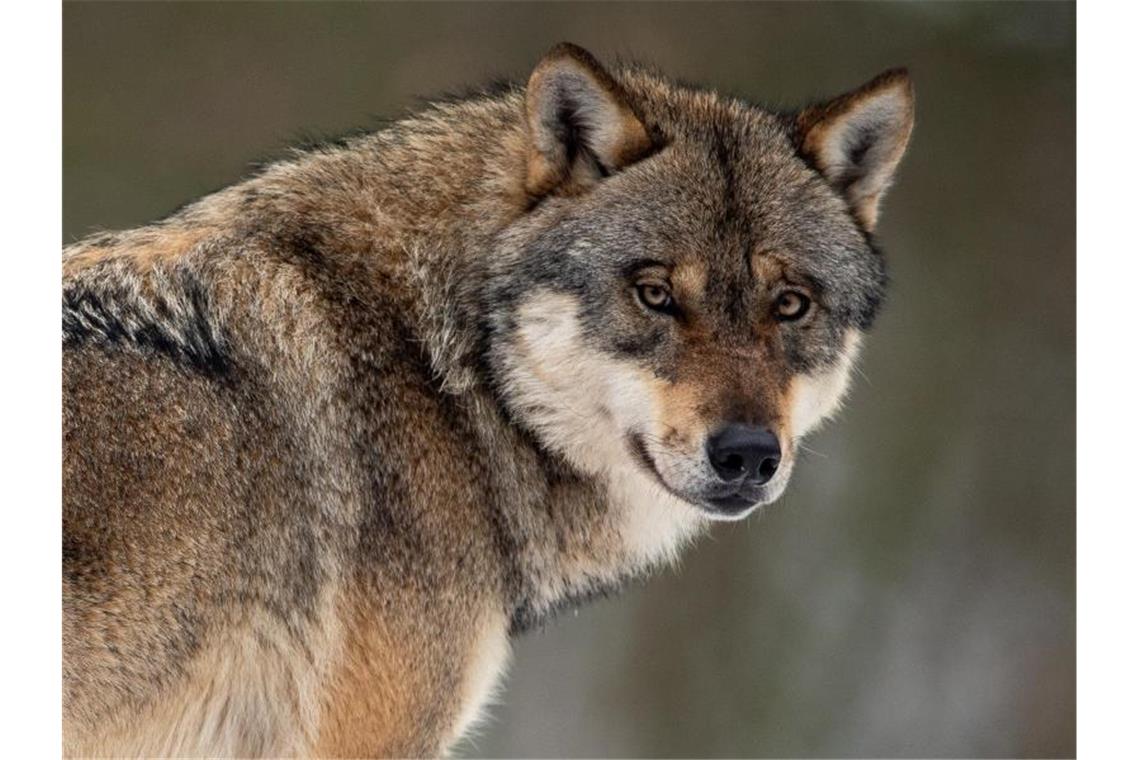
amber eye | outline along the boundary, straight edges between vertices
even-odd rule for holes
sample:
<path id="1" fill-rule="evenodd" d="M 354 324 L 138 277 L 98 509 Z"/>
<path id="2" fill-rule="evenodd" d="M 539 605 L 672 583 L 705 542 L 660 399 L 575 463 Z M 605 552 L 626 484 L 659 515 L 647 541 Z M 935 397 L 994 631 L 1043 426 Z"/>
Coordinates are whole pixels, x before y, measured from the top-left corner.
<path id="1" fill-rule="evenodd" d="M 648 308 L 656 311 L 669 312 L 673 309 L 674 303 L 671 294 L 666 286 L 654 283 L 641 283 L 636 286 L 637 294 L 640 301 Z"/>
<path id="2" fill-rule="evenodd" d="M 809 310 L 811 302 L 807 296 L 799 292 L 789 290 L 780 293 L 775 302 L 775 309 L 777 318 L 782 321 L 791 321 L 803 318 Z"/>

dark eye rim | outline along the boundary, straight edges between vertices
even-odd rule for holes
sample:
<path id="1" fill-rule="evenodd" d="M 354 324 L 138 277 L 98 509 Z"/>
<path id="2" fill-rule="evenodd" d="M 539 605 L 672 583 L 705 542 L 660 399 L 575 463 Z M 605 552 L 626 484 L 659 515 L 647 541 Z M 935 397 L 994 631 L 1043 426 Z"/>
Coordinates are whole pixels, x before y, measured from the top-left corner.
<path id="1" fill-rule="evenodd" d="M 805 318 L 811 310 L 813 305 L 813 301 L 809 294 L 797 289 L 785 289 L 778 293 L 773 303 L 773 312 L 777 320 L 783 322 L 788 322 L 799 321 Z M 780 300 L 789 295 L 799 299 L 800 305 L 798 309 L 793 313 L 789 314 L 784 314 L 780 309 Z"/>
<path id="2" fill-rule="evenodd" d="M 650 311 L 675 316 L 678 310 L 670 287 L 665 283 L 654 281 L 643 281 L 634 284 L 634 291 L 639 304 Z M 648 289 L 660 290 L 665 295 L 665 300 L 658 304 L 651 303 L 644 293 Z"/>

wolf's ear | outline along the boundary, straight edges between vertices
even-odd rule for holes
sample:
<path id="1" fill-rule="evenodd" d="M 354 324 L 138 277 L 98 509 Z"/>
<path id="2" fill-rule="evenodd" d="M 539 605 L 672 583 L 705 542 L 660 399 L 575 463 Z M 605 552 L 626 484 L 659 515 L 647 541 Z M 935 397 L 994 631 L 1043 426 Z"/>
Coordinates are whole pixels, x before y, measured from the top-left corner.
<path id="1" fill-rule="evenodd" d="M 914 95 L 911 80 L 905 68 L 885 72 L 861 87 L 826 103 L 806 108 L 796 116 L 796 131 L 801 151 L 808 156 L 831 183 L 844 194 L 856 217 L 869 232 L 876 226 L 880 198 L 889 185 L 909 140 L 914 118 Z"/>
<path id="2" fill-rule="evenodd" d="M 561 43 L 545 55 L 531 74 L 526 90 L 526 113 L 529 145 L 525 184 L 527 193 L 534 197 L 541 197 L 556 189 L 574 192 L 582 189 L 644 156 L 652 147 L 652 141 L 645 126 L 631 108 L 621 87 L 590 53 L 572 44 Z"/>

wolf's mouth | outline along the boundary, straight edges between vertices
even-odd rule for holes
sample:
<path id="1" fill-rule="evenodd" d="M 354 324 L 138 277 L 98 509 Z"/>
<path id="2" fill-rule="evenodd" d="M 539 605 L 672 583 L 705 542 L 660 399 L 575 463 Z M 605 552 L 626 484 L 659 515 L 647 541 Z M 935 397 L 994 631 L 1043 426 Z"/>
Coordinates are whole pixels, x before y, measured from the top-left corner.
<path id="1" fill-rule="evenodd" d="M 627 445 L 635 461 L 657 481 L 662 487 L 675 496 L 691 503 L 691 499 L 672 488 L 660 474 L 643 438 L 639 433 L 632 432 L 627 434 L 626 439 Z"/>
<path id="2" fill-rule="evenodd" d="M 631 454 L 636 462 L 669 493 L 677 498 L 690 504 L 715 518 L 726 519 L 741 517 L 764 500 L 764 488 L 749 492 L 728 491 L 714 495 L 695 497 L 680 491 L 670 485 L 660 473 L 643 437 L 637 433 L 631 432 L 626 435 L 626 442 Z"/>
<path id="3" fill-rule="evenodd" d="M 716 507 L 718 511 L 728 514 L 735 514 L 753 507 L 761 501 L 761 495 L 751 496 L 738 493 L 735 493 L 720 497 L 712 497 L 708 499 L 708 502 Z"/>

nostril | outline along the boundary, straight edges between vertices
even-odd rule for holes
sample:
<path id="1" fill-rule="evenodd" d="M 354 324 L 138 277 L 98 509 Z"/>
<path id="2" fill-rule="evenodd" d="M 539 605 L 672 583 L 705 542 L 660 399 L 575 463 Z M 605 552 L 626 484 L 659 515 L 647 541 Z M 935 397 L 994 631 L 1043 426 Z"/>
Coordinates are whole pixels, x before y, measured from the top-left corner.
<path id="1" fill-rule="evenodd" d="M 730 453 L 720 458 L 718 464 L 722 471 L 730 473 L 740 473 L 744 471 L 745 467 L 744 460 L 741 455 L 734 453 Z"/>
<path id="2" fill-rule="evenodd" d="M 779 458 L 767 458 L 762 461 L 758 470 L 758 482 L 761 484 L 768 482 L 774 476 L 778 469 L 779 465 Z"/>

